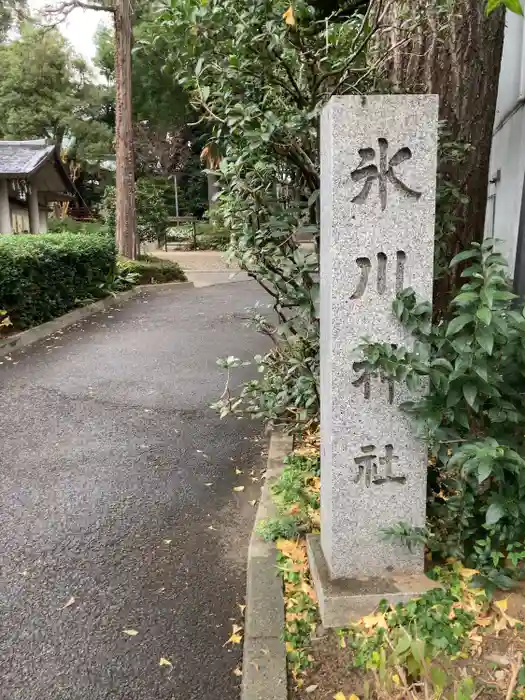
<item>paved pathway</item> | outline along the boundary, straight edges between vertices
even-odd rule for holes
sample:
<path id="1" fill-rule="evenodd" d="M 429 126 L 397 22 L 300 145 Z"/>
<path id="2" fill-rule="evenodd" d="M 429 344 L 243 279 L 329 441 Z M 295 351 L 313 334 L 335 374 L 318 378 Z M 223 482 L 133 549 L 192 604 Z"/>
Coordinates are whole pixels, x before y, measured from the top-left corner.
<path id="1" fill-rule="evenodd" d="M 130 301 L 125 307 L 92 318 L 0 364 L 0 471 L 0 700 L 235 700 L 240 682 L 231 672 L 240 660 L 240 650 L 222 646 L 241 615 L 237 605 L 243 602 L 245 557 L 254 511 L 247 501 L 257 497 L 258 487 L 248 475 L 253 467 L 261 468 L 263 442 L 255 425 L 237 421 L 221 421 L 207 406 L 222 391 L 223 377 L 215 357 L 234 353 L 247 358 L 262 350 L 262 339 L 243 326 L 244 309 L 261 298 L 257 287 L 249 282 L 149 295 Z M 247 485 L 243 494 L 231 491 L 236 484 Z M 174 666 L 159 667 L 161 657 L 167 658 Z M 138 636 L 126 636 L 125 629 L 138 630 Z"/>
<path id="2" fill-rule="evenodd" d="M 171 250 L 167 252 L 156 249 L 149 252 L 156 257 L 172 260 L 178 263 L 185 272 L 188 280 L 194 283 L 196 287 L 200 287 L 233 282 L 248 281 L 249 277 L 246 272 L 240 270 L 236 264 L 227 260 L 224 252 L 218 251 L 177 251 Z"/>

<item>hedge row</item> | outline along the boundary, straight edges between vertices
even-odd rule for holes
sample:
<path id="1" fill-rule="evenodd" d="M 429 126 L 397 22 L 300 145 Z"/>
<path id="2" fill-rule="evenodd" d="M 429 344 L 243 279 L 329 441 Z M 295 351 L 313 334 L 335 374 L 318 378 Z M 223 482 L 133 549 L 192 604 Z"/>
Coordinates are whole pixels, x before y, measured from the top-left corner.
<path id="1" fill-rule="evenodd" d="M 88 299 L 106 296 L 107 291 L 103 288 L 112 277 L 116 266 L 116 251 L 114 242 L 108 236 L 62 233 L 37 235 L 0 235 L 0 310 L 7 311 L 14 328 L 20 330 L 48 321 L 65 313 Z"/>

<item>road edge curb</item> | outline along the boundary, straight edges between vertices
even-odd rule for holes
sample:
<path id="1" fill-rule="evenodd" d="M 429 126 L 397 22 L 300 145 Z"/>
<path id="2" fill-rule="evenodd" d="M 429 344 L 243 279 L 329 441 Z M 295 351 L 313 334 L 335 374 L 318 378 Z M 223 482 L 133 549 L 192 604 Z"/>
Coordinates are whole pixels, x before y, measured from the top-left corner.
<path id="1" fill-rule="evenodd" d="M 284 623 L 284 603 L 281 580 L 276 568 L 277 551 L 274 543 L 265 542 L 256 534 L 260 522 L 276 516 L 277 512 L 271 496 L 271 486 L 280 475 L 284 469 L 283 459 L 293 448 L 293 438 L 275 431 L 270 437 L 266 474 L 249 546 L 247 569 L 247 579 L 243 660 L 243 675 L 241 700 L 287 700 L 288 694 L 287 682 L 286 651 L 283 637 Z"/>
<path id="2" fill-rule="evenodd" d="M 45 323 L 0 340 L 0 358 L 20 349 L 30 346 L 49 336 L 99 312 L 119 306 L 143 292 L 171 291 L 175 289 L 183 289 L 194 288 L 194 284 L 190 282 L 173 283 L 146 285 L 140 285 L 114 296 L 109 296 L 98 301 L 76 309 Z"/>

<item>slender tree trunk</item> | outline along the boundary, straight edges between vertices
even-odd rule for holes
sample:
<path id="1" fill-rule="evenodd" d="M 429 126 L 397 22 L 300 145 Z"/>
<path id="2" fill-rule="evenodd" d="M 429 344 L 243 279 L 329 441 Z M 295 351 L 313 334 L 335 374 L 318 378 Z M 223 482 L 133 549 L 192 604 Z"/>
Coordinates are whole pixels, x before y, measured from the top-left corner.
<path id="1" fill-rule="evenodd" d="M 458 208 L 455 227 L 446 242 L 446 255 L 449 259 L 460 250 L 483 238 L 488 182 L 489 163 L 497 95 L 504 26 L 504 12 L 496 11 L 489 18 L 484 15 L 485 3 L 480 0 L 449 0 L 445 3 L 434 0 L 397 0 L 390 4 L 383 24 L 393 29 L 380 33 L 379 48 L 382 52 L 389 48 L 392 52 L 385 66 L 385 79 L 391 91 L 406 93 L 434 93 L 440 96 L 440 118 L 449 134 L 448 140 L 470 144 L 471 148 L 463 162 L 447 166 L 447 175 L 469 199 L 469 203 Z M 438 282 L 435 289 L 438 305 L 444 306 L 455 281 L 450 278 Z"/>
<path id="2" fill-rule="evenodd" d="M 131 0 L 117 0 L 115 8 L 115 30 L 116 52 L 115 72 L 116 92 L 116 240 L 119 254 L 135 260 L 137 253 L 135 197 L 135 170 L 134 139 L 132 115 L 132 62 L 131 47 L 132 41 Z"/>

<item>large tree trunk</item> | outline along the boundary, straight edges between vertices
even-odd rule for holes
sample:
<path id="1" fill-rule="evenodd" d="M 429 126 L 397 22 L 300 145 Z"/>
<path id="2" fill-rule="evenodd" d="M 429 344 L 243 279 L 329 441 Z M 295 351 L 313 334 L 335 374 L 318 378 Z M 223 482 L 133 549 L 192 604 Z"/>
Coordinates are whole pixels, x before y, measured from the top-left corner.
<path id="1" fill-rule="evenodd" d="M 131 45 L 132 41 L 131 0 L 117 0 L 115 10 L 115 30 L 116 52 L 115 71 L 116 93 L 116 239 L 119 254 L 135 260 L 137 253 L 135 197 L 135 170 L 134 139 L 132 113 L 132 96 Z"/>
<path id="2" fill-rule="evenodd" d="M 498 86 L 504 26 L 504 12 L 496 11 L 488 19 L 484 14 L 484 3 L 480 0 L 450 0 L 446 8 L 435 0 L 397 0 L 390 5 L 384 24 L 393 27 L 392 31 L 381 33 L 379 43 L 382 51 L 389 47 L 393 50 L 385 68 L 385 77 L 393 91 L 407 93 L 437 93 L 440 98 L 440 117 L 451 136 L 447 139 L 472 145 L 463 162 L 454 164 L 446 163 L 447 175 L 470 200 L 456 211 L 457 223 L 445 242 L 445 255 L 449 260 L 457 252 L 483 237 L 488 182 L 489 162 Z M 439 281 L 436 287 L 437 304 L 443 308 L 454 283 L 453 279 Z"/>

